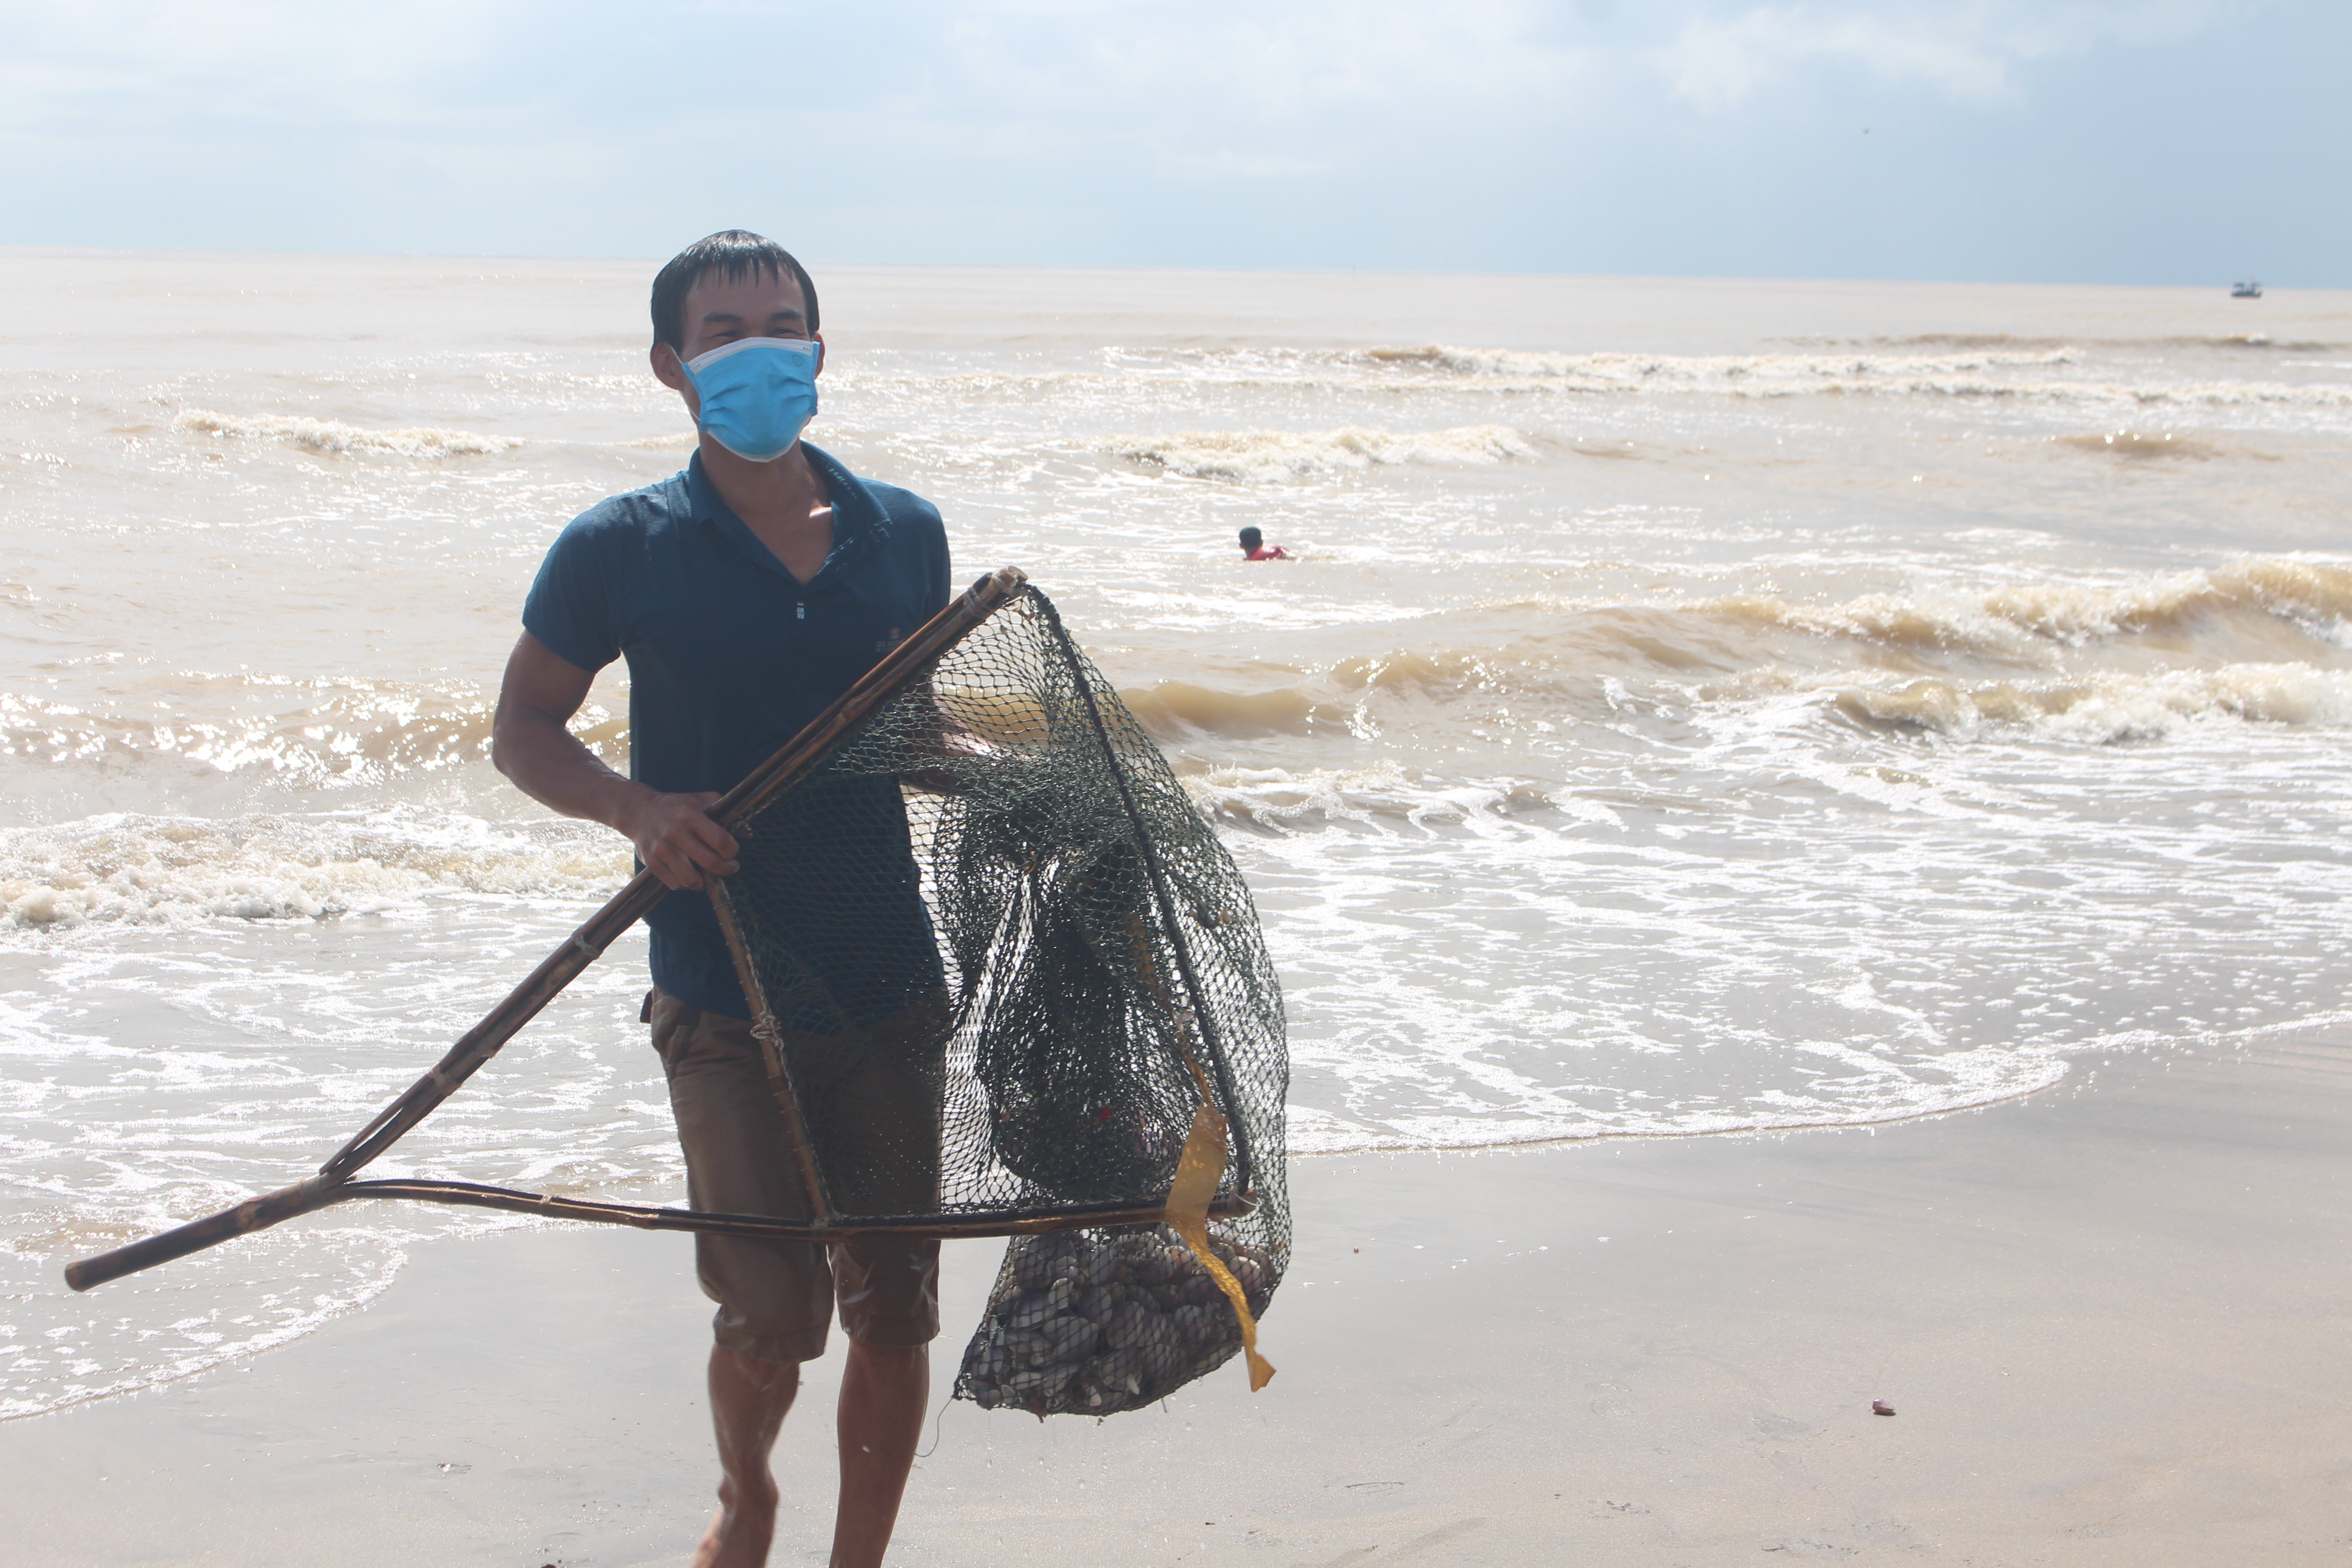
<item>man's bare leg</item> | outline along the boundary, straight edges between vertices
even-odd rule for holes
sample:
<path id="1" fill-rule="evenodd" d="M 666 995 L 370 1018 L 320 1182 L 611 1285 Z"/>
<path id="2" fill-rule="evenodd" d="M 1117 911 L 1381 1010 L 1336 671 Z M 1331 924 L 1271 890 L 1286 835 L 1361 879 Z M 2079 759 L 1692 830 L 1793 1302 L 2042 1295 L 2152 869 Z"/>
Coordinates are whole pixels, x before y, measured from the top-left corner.
<path id="1" fill-rule="evenodd" d="M 799 1365 L 756 1361 L 714 1346 L 709 1364 L 708 1384 L 722 1479 L 719 1492 L 720 1506 L 691 1561 L 691 1568 L 761 1568 L 767 1561 L 774 1527 L 779 1491 L 770 1468 L 772 1448 L 799 1388 Z"/>
<path id="2" fill-rule="evenodd" d="M 840 1394 L 837 1418 L 841 1476 L 831 1568 L 878 1568 L 890 1539 L 929 1402 L 929 1346 L 890 1347 L 850 1342 Z"/>

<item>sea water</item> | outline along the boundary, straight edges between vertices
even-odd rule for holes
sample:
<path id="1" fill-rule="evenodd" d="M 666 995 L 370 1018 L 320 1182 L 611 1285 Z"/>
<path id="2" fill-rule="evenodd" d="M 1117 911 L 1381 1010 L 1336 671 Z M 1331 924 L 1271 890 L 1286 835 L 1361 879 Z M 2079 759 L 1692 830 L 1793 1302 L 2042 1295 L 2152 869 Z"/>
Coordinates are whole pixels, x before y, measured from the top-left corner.
<path id="1" fill-rule="evenodd" d="M 1288 997 L 1294 1149 L 1418 1148 L 1864 1122 L 1979 1104 L 2049 1084 L 2085 1054 L 2340 1017 L 2352 971 L 2344 896 L 2352 816 L 2352 296 L 2031 288 L 820 268 L 829 358 L 814 440 L 941 506 L 962 575 L 1017 563 L 1046 590 L 1162 744 L 1252 880 Z M 414 1240 L 500 1221 L 397 1205 L 340 1209 L 76 1298 L 58 1283 L 63 1263 L 307 1174 L 626 878 L 626 845 L 523 800 L 486 760 L 495 685 L 536 562 L 568 517 L 681 466 L 691 432 L 646 367 L 647 264 L 0 253 L 0 1416 L 153 1384 L 285 1341 L 382 1289 Z M 629 939 L 374 1169 L 673 1202 L 683 1184 L 658 1071 L 636 1020 L 644 947 Z M 577 727 L 616 764 L 627 745 L 620 668 L 602 677 Z M 1246 563 L 1234 539 L 1248 524 L 1295 559 Z"/>

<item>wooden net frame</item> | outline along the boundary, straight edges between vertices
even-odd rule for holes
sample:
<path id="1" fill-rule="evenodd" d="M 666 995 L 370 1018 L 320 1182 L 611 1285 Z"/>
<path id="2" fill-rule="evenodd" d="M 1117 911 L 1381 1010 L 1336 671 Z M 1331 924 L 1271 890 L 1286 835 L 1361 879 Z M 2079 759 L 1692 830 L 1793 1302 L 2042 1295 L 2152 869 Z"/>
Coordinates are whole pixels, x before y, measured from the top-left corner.
<path id="1" fill-rule="evenodd" d="M 65 1280 L 78 1292 L 334 1205 L 358 1200 L 397 1199 L 497 1209 L 551 1218 L 781 1240 L 820 1241 L 878 1233 L 949 1237 L 1024 1236 L 1063 1229 L 1167 1223 L 1190 1240 L 1207 1219 L 1247 1216 L 1260 1201 L 1247 1132 L 1235 1123 L 1240 1180 L 1225 1182 L 1228 1121 L 1214 1102 L 1234 1103 L 1230 1081 L 1168 883 L 1127 779 L 1114 760 L 1110 773 L 1134 824 L 1184 996 L 1166 999 L 1209 1061 L 1185 1054 L 1185 1065 L 1200 1085 L 1200 1113 L 1183 1150 L 1183 1170 L 1160 1201 L 1079 1203 L 957 1214 L 842 1215 L 827 1206 L 823 1184 L 808 1171 L 811 1218 L 798 1219 L 595 1202 L 473 1183 L 415 1178 L 360 1180 L 359 1173 L 466 1083 L 561 991 L 664 897 L 667 889 L 650 871 L 641 871 L 450 1047 L 441 1059 L 305 1180 L 218 1213 L 68 1266 Z M 731 831 L 819 768 L 844 741 L 992 616 L 1024 599 L 1041 608 L 1075 667 L 1082 664 L 1047 603 L 1015 568 L 982 576 L 938 616 L 890 651 L 846 692 L 710 808 L 710 816 Z M 727 892 L 714 898 L 746 979 L 752 977 Z M 1091 689 L 1081 679 L 1086 712 L 1109 755 L 1113 743 Z M 1277 1132 L 1270 1172 L 1286 1234 Z M 778 1089 L 790 1125 L 800 1128 L 789 1087 L 778 1074 Z M 1223 1274 L 1202 1244 L 1197 1249 L 1213 1274 Z M 1230 1292 L 1244 1321 L 1249 1317 L 1237 1287 Z"/>

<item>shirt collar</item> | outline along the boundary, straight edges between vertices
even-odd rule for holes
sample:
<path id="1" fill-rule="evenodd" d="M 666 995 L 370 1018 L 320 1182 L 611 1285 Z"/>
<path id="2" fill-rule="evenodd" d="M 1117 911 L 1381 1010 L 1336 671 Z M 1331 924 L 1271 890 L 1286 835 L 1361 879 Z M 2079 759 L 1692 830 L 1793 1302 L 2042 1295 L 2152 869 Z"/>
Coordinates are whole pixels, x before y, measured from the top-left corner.
<path id="1" fill-rule="evenodd" d="M 688 521 L 701 521 L 734 516 L 708 474 L 698 447 L 683 474 L 686 496 L 689 515 Z"/>
<path id="2" fill-rule="evenodd" d="M 802 449 L 824 483 L 834 509 L 834 544 L 819 577 L 848 556 L 854 545 L 862 546 L 879 521 L 879 508 L 862 485 L 836 458 L 804 441 Z M 716 526 L 719 531 L 744 546 L 754 561 L 786 576 L 781 564 L 727 503 L 708 473 L 698 447 L 682 476 L 689 521 Z"/>

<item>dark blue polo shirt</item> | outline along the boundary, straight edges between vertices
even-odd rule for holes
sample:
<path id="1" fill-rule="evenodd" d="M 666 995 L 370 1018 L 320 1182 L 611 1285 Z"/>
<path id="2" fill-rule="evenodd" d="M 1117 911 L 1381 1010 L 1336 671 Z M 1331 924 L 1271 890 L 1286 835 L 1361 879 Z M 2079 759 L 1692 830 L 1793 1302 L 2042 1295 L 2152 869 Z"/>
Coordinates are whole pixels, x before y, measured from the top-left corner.
<path id="1" fill-rule="evenodd" d="M 631 777 L 665 792 L 727 791 L 951 598 L 950 554 L 938 510 L 908 490 L 856 478 L 826 453 L 803 445 L 834 504 L 834 547 L 815 577 L 801 584 L 722 500 L 697 454 L 684 472 L 646 489 L 606 500 L 570 522 L 551 548 L 525 603 L 524 626 L 555 656 L 592 673 L 622 656 L 630 668 Z M 894 780 L 835 786 L 809 836 L 822 837 L 837 865 L 867 868 L 854 890 L 833 869 L 812 867 L 810 903 L 802 914 L 811 963 L 841 971 L 830 980 L 852 1022 L 866 1023 L 938 982 L 936 951 L 916 887 L 901 801 Z M 707 894 L 671 891 L 648 917 L 653 982 L 689 1004 L 741 1019 L 751 1014 Z M 825 1020 L 809 1016 L 793 1026 L 829 1033 Z M 761 821 L 761 839 L 792 823 Z"/>

